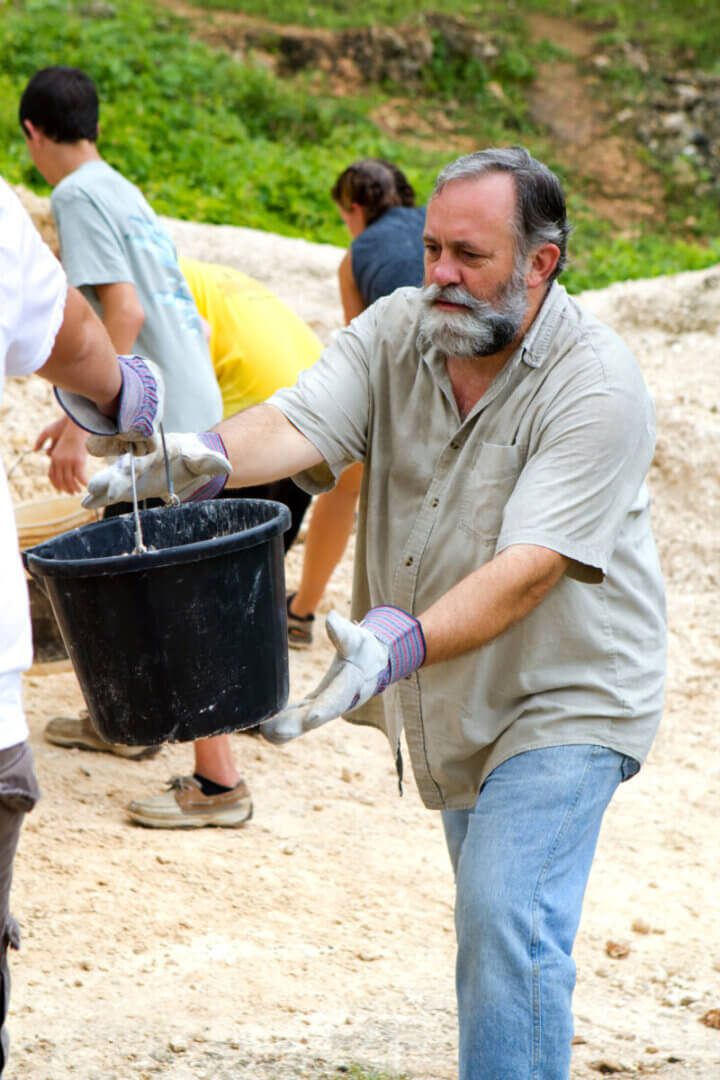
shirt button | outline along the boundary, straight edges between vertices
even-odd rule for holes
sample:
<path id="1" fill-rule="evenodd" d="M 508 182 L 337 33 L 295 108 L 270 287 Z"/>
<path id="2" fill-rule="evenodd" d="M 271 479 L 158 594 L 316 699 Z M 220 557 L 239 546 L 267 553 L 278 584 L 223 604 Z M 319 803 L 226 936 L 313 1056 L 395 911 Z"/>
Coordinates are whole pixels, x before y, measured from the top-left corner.
<path id="1" fill-rule="evenodd" d="M 413 565 L 414 561 L 414 557 L 412 556 L 408 556 L 405 561 L 405 565 L 409 567 Z"/>
<path id="2" fill-rule="evenodd" d="M 434 498 L 431 503 L 431 508 L 436 508 L 439 504 L 439 500 L 438 498 Z"/>
<path id="3" fill-rule="evenodd" d="M 459 448 L 459 443 L 456 441 L 452 441 L 450 444 L 450 448 L 454 450 L 460 449 Z"/>

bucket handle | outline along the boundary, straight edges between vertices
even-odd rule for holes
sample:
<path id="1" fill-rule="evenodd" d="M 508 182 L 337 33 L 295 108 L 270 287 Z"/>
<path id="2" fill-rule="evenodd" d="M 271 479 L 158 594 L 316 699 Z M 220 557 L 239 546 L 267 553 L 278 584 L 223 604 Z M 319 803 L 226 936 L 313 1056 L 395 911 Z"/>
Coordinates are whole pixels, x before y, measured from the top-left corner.
<path id="1" fill-rule="evenodd" d="M 35 452 L 43 452 L 50 446 L 50 440 L 49 437 L 39 448 L 31 447 L 28 448 L 18 454 L 6 472 L 6 479 L 9 479 L 11 476 L 26 457 Z"/>

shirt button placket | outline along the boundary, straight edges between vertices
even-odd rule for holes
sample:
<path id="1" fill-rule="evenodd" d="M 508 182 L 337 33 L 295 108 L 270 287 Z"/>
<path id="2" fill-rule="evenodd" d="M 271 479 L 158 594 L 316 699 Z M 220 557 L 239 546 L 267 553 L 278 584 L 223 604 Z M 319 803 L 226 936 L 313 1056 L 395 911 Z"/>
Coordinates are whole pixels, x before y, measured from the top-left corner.
<path id="1" fill-rule="evenodd" d="M 428 514 L 428 509 L 436 510 L 441 502 L 439 496 L 433 496 L 429 503 L 425 502 L 425 510 L 416 518 L 415 526 L 409 538 L 405 552 L 402 557 L 402 572 L 397 575 L 396 582 L 399 587 L 395 591 L 395 602 L 408 611 L 412 609 L 412 601 L 416 591 L 419 563 L 418 550 L 422 551 L 433 526 L 435 515 Z M 442 456 L 433 484 L 441 483 L 451 467 L 451 460 L 448 454 L 448 449 L 456 452 L 461 449 L 461 442 L 454 438 L 448 445 Z"/>

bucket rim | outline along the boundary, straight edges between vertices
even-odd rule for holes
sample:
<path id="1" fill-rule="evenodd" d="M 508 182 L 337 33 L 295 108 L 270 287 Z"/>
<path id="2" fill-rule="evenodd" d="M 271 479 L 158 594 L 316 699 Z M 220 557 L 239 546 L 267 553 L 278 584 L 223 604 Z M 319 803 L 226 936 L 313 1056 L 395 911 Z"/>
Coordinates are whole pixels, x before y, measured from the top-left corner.
<path id="1" fill-rule="evenodd" d="M 42 553 L 63 537 L 82 531 L 86 533 L 104 528 L 119 519 L 115 518 L 90 523 L 67 531 L 22 552 L 23 561 L 27 570 L 35 577 L 69 577 L 74 578 L 126 574 L 213 558 L 234 551 L 258 546 L 277 535 L 282 535 L 290 527 L 291 519 L 290 511 L 285 504 L 266 499 L 223 499 L 219 500 L 205 500 L 206 504 L 214 502 L 230 505 L 240 503 L 261 505 L 265 508 L 272 507 L 276 512 L 269 519 L 242 531 L 138 554 L 130 553 L 83 559 L 61 559 L 48 557 Z M 184 512 L 193 503 L 184 503 L 177 507 L 160 506 L 140 511 L 141 522 L 150 515 Z"/>

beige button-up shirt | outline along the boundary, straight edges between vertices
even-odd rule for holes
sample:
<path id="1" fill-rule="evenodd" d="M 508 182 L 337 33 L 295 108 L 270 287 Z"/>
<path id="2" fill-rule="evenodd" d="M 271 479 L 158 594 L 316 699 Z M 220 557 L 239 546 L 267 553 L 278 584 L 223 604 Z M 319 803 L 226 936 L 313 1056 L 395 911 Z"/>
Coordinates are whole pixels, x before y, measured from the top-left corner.
<path id="1" fill-rule="evenodd" d="M 463 578 L 512 544 L 545 546 L 573 560 L 567 573 L 534 611 L 495 640 L 456 659 L 420 670 L 352 714 L 351 719 L 383 728 L 396 752 L 403 727 L 420 795 L 430 808 L 465 808 L 473 805 L 483 781 L 504 759 L 528 750 L 561 744 L 601 744 L 642 761 L 649 748 L 662 711 L 665 644 L 663 583 L 651 530 L 645 477 L 652 457 L 655 437 L 653 406 L 635 359 L 615 333 L 588 314 L 556 282 L 519 348 L 464 420 L 459 414 L 443 359 L 432 350 L 421 354 L 416 343 L 421 305 L 417 289 L 402 289 L 376 303 L 352 323 L 295 386 L 268 399 L 320 450 L 326 463 L 295 478 L 310 491 L 325 490 L 352 461 L 366 462 L 359 514 L 352 613 L 358 619 L 374 604 L 392 603 L 418 615 Z"/>

